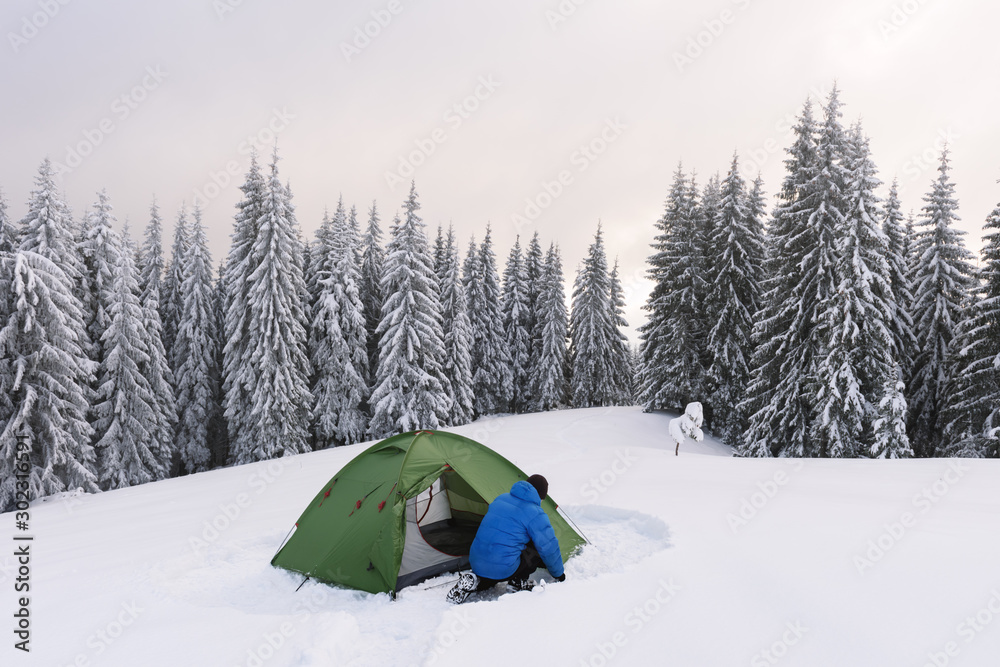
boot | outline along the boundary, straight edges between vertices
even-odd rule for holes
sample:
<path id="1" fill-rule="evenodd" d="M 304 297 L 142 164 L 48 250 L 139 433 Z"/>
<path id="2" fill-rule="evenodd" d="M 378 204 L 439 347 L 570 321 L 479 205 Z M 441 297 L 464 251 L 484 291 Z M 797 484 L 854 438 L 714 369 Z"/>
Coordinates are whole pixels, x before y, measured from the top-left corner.
<path id="1" fill-rule="evenodd" d="M 535 582 L 529 578 L 525 577 L 526 578 L 508 580 L 507 585 L 509 590 L 513 592 L 522 591 L 531 591 L 535 586 Z"/>
<path id="2" fill-rule="evenodd" d="M 460 576 L 458 581 L 447 594 L 446 599 L 453 604 L 459 604 L 465 601 L 472 592 L 476 590 L 479 584 L 479 580 L 478 576 L 470 572 L 463 572 Z"/>

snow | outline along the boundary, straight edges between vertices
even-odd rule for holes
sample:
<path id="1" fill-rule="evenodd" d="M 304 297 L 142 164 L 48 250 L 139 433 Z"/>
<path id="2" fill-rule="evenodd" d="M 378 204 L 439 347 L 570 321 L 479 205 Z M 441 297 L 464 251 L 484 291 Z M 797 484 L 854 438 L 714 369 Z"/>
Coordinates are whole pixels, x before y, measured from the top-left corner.
<path id="1" fill-rule="evenodd" d="M 443 599 L 448 586 L 404 589 L 397 599 L 308 583 L 296 592 L 302 577 L 270 567 L 269 559 L 316 490 L 366 445 L 337 448 L 92 495 L 64 494 L 32 505 L 32 639 L 30 656 L 15 652 L 8 633 L 0 663 L 39 665 L 182 665 L 243 666 L 328 665 L 746 665 L 871 666 L 937 664 L 993 665 L 1000 652 L 1000 496 L 1000 469 L 992 461 L 926 460 L 897 461 L 740 459 L 711 437 L 685 444 L 675 457 L 667 435 L 670 413 L 643 413 L 639 408 L 593 408 L 485 419 L 453 430 L 498 450 L 526 471 L 546 474 L 553 497 L 593 543 L 567 564 L 567 580 L 538 590 L 452 607 Z M 0 558 L 0 584 L 10 614 L 14 560 L 6 548 Z M 11 544 L 15 516 L 0 515 L 0 538 Z M 880 557 L 870 543 L 889 549 Z M 871 566 L 857 562 L 871 552 Z"/>

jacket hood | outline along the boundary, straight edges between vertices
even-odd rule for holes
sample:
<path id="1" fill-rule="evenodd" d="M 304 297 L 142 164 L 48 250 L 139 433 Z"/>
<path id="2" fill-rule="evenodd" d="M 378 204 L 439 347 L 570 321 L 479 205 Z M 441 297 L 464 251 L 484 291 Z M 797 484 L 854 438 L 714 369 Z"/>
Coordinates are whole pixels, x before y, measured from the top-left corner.
<path id="1" fill-rule="evenodd" d="M 540 506 L 541 500 L 537 490 L 529 482 L 521 480 L 515 483 L 512 487 L 510 492 L 512 496 L 517 498 Z"/>

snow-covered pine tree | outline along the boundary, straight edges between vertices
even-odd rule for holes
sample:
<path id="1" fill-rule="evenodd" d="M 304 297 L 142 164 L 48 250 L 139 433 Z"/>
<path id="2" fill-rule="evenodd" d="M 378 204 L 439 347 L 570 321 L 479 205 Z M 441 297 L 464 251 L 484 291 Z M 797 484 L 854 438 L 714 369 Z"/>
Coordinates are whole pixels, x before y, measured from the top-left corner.
<path id="1" fill-rule="evenodd" d="M 275 152 L 263 195 L 254 238 L 249 253 L 250 271 L 247 277 L 248 312 L 251 324 L 248 339 L 249 359 L 239 373 L 249 396 L 249 431 L 233 443 L 232 454 L 237 464 L 298 454 L 309 450 L 312 397 L 309 389 L 310 365 L 307 350 L 307 304 L 303 303 L 307 292 L 303 276 L 302 249 L 289 190 L 280 180 Z"/>
<path id="2" fill-rule="evenodd" d="M 381 310 L 384 299 L 381 289 L 381 281 L 384 271 L 385 254 L 381 244 L 382 233 L 376 204 L 373 200 L 369 213 L 369 217 L 362 243 L 362 255 L 360 293 L 365 315 L 368 358 L 369 362 L 366 377 L 369 386 L 373 385 L 378 359 L 379 338 L 376 332 L 381 315 Z"/>
<path id="3" fill-rule="evenodd" d="M 697 272 L 702 276 L 701 289 L 698 299 L 702 306 L 701 319 L 704 336 L 701 347 L 702 355 L 702 366 L 706 372 L 704 389 L 707 395 L 712 391 L 707 371 L 711 364 L 711 356 L 708 352 L 706 344 L 710 328 L 717 319 L 717 313 L 712 310 L 717 302 L 710 298 L 712 277 L 709 271 L 717 251 L 714 247 L 715 231 L 718 220 L 722 197 L 720 176 L 717 171 L 708 180 L 704 187 L 699 201 L 694 191 L 689 196 L 693 204 L 694 216 L 698 230 Z M 705 419 L 708 427 L 712 427 L 712 413 L 706 410 Z"/>
<path id="4" fill-rule="evenodd" d="M 897 367 L 887 376 L 877 411 L 877 416 L 873 424 L 874 440 L 869 453 L 874 458 L 888 459 L 911 458 L 913 454 L 906 431 L 906 412 L 907 408 L 902 378 L 902 370 Z"/>
<path id="5" fill-rule="evenodd" d="M 17 234 L 9 218 L 7 211 L 7 203 L 0 189 L 0 252 L 5 256 L 10 257 L 13 253 L 17 245 Z"/>
<path id="6" fill-rule="evenodd" d="M 14 466 L 18 435 L 25 435 L 31 448 L 28 498 L 33 499 L 67 490 L 98 491 L 96 458 L 91 441 L 93 430 L 86 418 L 90 402 L 90 384 L 98 367 L 86 356 L 89 348 L 82 305 L 76 289 L 86 273 L 74 237 L 75 228 L 68 209 L 55 187 L 51 161 L 43 160 L 28 202 L 28 212 L 20 223 L 19 246 L 8 259 L 8 268 L 0 274 L 8 276 L 11 300 L 0 326 L 0 391 L 3 395 L 0 430 L 0 465 Z M 5 511 L 13 506 L 15 476 L 4 474 L 0 476 L 0 505 Z"/>
<path id="7" fill-rule="evenodd" d="M 205 471 L 211 468 L 212 444 L 209 431 L 211 420 L 218 410 L 215 402 L 218 396 L 217 382 L 219 375 L 216 365 L 219 345 L 212 262 L 200 211 L 196 207 L 189 233 L 188 249 L 182 259 L 184 269 L 181 290 L 182 299 L 173 352 L 174 357 L 177 423 L 176 447 L 184 472 L 188 474 Z"/>
<path id="8" fill-rule="evenodd" d="M 615 371 L 612 359 L 614 322 L 611 304 L 611 286 L 601 228 L 599 224 L 594 240 L 575 278 L 570 319 L 570 345 L 569 352 L 571 371 L 570 390 L 572 405 L 576 408 L 613 405 Z"/>
<path id="9" fill-rule="evenodd" d="M 683 410 L 687 403 L 694 401 L 708 402 L 704 394 L 703 348 L 705 340 L 701 298 L 705 293 L 705 277 L 702 273 L 701 241 L 695 189 L 679 164 L 667 200 L 665 213 L 656 223 L 657 234 L 652 245 L 654 253 L 648 260 L 648 274 L 653 283 L 653 289 L 644 307 L 649 314 L 647 321 L 640 329 L 642 348 L 641 390 L 639 400 L 646 410 L 668 409 Z"/>
<path id="10" fill-rule="evenodd" d="M 447 419 L 450 407 L 447 383 L 443 370 L 444 350 L 441 323 L 441 307 L 436 276 L 433 269 L 433 258 L 424 231 L 424 225 L 417 213 L 419 209 L 415 185 L 411 183 L 410 194 L 404 205 L 405 218 L 392 226 L 392 238 L 388 246 L 384 274 L 381 285 L 386 296 L 377 333 L 380 337 L 378 371 L 370 402 L 374 410 L 368 433 L 375 437 L 422 428 L 435 429 Z"/>
<path id="11" fill-rule="evenodd" d="M 945 388 L 954 375 L 957 353 L 954 339 L 964 316 L 963 310 L 973 283 L 974 268 L 971 263 L 973 256 L 966 248 L 962 239 L 965 233 L 956 228 L 958 203 L 954 196 L 954 184 L 950 181 L 948 151 L 946 147 L 942 152 L 938 178 L 934 181 L 931 192 L 924 197 L 923 216 L 918 225 L 914 240 L 911 282 L 914 293 L 914 309 L 912 315 L 917 345 L 907 398 L 909 407 L 909 433 L 914 453 L 922 457 L 932 457 L 939 454 L 943 445 L 944 420 L 942 414 L 947 398 Z"/>
<path id="12" fill-rule="evenodd" d="M 139 251 L 138 270 L 139 297 L 143 321 L 142 330 L 146 336 L 149 358 L 148 364 L 140 369 L 143 375 L 148 378 L 153 395 L 156 418 L 150 429 L 156 442 L 155 454 L 163 462 L 164 468 L 173 473 L 178 462 L 174 460 L 174 431 L 177 421 L 173 373 L 162 342 L 162 322 L 160 313 L 163 266 L 161 241 L 162 235 L 162 223 L 155 200 L 150 209 L 150 220 L 146 229 L 144 242 Z"/>
<path id="13" fill-rule="evenodd" d="M 93 210 L 85 216 L 83 238 L 79 244 L 86 272 L 87 298 L 83 305 L 87 324 L 87 333 L 92 345 L 89 353 L 92 359 L 99 364 L 103 361 L 105 351 L 101 343 L 103 334 L 110 324 L 109 308 L 114 297 L 113 291 L 118 255 L 122 250 L 113 228 L 117 221 L 115 217 L 106 191 L 102 190 L 98 195 L 98 200 Z"/>
<path id="14" fill-rule="evenodd" d="M 444 336 L 444 371 L 451 389 L 451 406 L 447 421 L 447 425 L 461 425 L 471 422 L 474 416 L 475 398 L 472 391 L 472 347 L 473 335 L 468 312 L 465 288 L 462 281 L 458 252 L 453 229 L 450 225 L 444 247 L 445 256 L 443 276 L 440 276 L 442 316 Z"/>
<path id="15" fill-rule="evenodd" d="M 538 318 L 535 325 L 536 333 L 533 337 L 540 342 L 537 362 L 532 364 L 534 409 L 538 411 L 553 410 L 566 404 L 567 400 L 566 382 L 568 351 L 567 343 L 568 331 L 568 317 L 565 299 L 563 271 L 559 251 L 553 242 L 547 251 L 543 271 L 540 277 L 540 287 L 538 301 Z"/>
<path id="16" fill-rule="evenodd" d="M 538 234 L 535 230 L 525 254 L 525 270 L 528 287 L 528 329 L 530 333 L 529 350 L 529 368 L 535 369 L 541 354 L 541 331 L 538 326 L 539 312 L 539 300 L 542 289 L 542 282 L 545 265 L 545 261 Z M 528 410 L 535 410 L 537 402 L 533 393 L 536 383 L 533 377 L 528 384 L 529 395 L 525 398 L 525 403 Z"/>
<path id="17" fill-rule="evenodd" d="M 984 245 L 981 252 L 983 261 L 974 288 L 970 290 L 965 318 L 961 322 L 955 341 L 956 364 L 953 376 L 946 391 L 947 398 L 944 418 L 945 456 L 1000 457 L 1000 206 L 996 206 L 985 222 Z"/>
<path id="18" fill-rule="evenodd" d="M 818 172 L 816 129 L 811 100 L 807 99 L 793 131 L 796 136 L 785 161 L 786 170 L 772 222 L 767 231 L 765 273 L 762 294 L 762 305 L 755 320 L 752 338 L 751 376 L 742 410 L 750 418 L 737 452 L 741 456 L 764 457 L 783 453 L 794 456 L 802 456 L 806 448 L 806 435 L 812 419 L 812 404 L 807 397 L 809 361 L 804 358 L 804 347 L 809 339 L 812 313 L 804 313 L 807 306 L 815 308 L 815 303 L 804 302 L 799 286 L 805 277 L 803 260 L 818 248 L 817 239 L 809 237 L 810 216 L 815 208 L 815 196 L 807 188 Z"/>
<path id="19" fill-rule="evenodd" d="M 145 229 L 143 245 L 140 249 L 137 265 L 139 273 L 138 281 L 140 292 L 144 297 L 155 291 L 157 295 L 163 293 L 163 284 L 164 262 L 162 250 L 162 219 L 155 198 L 150 207 L 150 219 Z"/>
<path id="20" fill-rule="evenodd" d="M 760 177 L 755 182 L 752 195 L 748 195 L 745 183 L 740 173 L 738 155 L 734 154 L 730 170 L 720 186 L 720 200 L 710 247 L 708 278 L 712 281 L 709 291 L 710 310 L 716 317 L 711 320 L 707 346 L 710 363 L 707 374 L 712 393 L 709 404 L 714 432 L 728 444 L 736 446 L 745 426 L 746 417 L 739 409 L 750 374 L 750 361 L 753 349 L 751 343 L 753 324 L 760 302 L 760 283 L 763 277 L 764 250 L 762 217 L 764 212 Z"/>
<path id="21" fill-rule="evenodd" d="M 857 123 L 847 134 L 841 159 L 844 179 L 839 183 L 844 204 L 842 220 L 837 224 L 836 257 L 834 267 L 837 289 L 818 309 L 817 331 L 823 352 L 817 364 L 818 412 L 812 435 L 816 455 L 830 457 L 854 457 L 870 452 L 874 439 L 872 423 L 887 391 L 894 397 L 897 365 L 891 331 L 894 305 L 888 256 L 888 242 L 878 221 L 884 216 L 875 190 L 880 185 L 865 136 Z M 878 415 L 888 420 L 891 415 Z"/>
<path id="22" fill-rule="evenodd" d="M 978 326 L 970 327 L 975 346 L 969 351 L 973 361 L 968 368 L 969 376 L 975 379 L 981 372 L 983 376 L 983 389 L 980 393 L 977 409 L 987 414 L 983 423 L 982 444 L 977 449 L 987 456 L 1000 459 L 1000 204 L 989 216 L 985 224 L 984 245 L 982 251 L 983 264 L 980 273 L 983 285 L 983 296 L 974 315 L 973 323 Z"/>
<path id="23" fill-rule="evenodd" d="M 611 290 L 609 303 L 612 326 L 609 333 L 610 357 L 612 372 L 610 383 L 613 405 L 631 405 L 635 399 L 632 387 L 634 377 L 628 340 L 623 330 L 629 328 L 625 315 L 625 305 L 624 291 L 619 274 L 619 264 L 616 258 L 609 280 Z"/>
<path id="24" fill-rule="evenodd" d="M 913 324 L 910 314 L 913 298 L 908 276 L 908 233 L 901 210 L 901 205 L 898 194 L 898 181 L 894 178 L 886 201 L 883 231 L 888 243 L 887 259 L 889 266 L 891 287 L 894 298 L 892 302 L 892 318 L 890 328 L 893 339 L 895 355 L 900 367 L 905 383 L 912 361 L 912 354 L 916 344 L 913 332 Z M 912 222 L 909 226 L 912 234 Z"/>
<path id="25" fill-rule="evenodd" d="M 511 369 L 511 356 L 504 339 L 503 320 L 498 273 L 492 245 L 491 229 L 488 224 L 485 238 L 475 253 L 472 248 L 463 268 L 463 280 L 467 294 L 470 319 L 474 338 L 472 350 L 473 387 L 476 414 L 481 415 L 501 413 L 508 410 L 513 391 L 513 375 Z"/>
<path id="26" fill-rule="evenodd" d="M 250 278 L 259 260 L 253 256 L 253 246 L 257 238 L 267 185 L 259 165 L 257 154 L 253 151 L 250 158 L 250 165 L 244 184 L 240 187 L 244 197 L 238 204 L 223 282 L 224 288 L 223 386 L 225 398 L 225 419 L 227 424 L 229 445 L 228 462 L 237 462 L 236 454 L 250 451 L 253 446 L 253 423 L 251 417 L 251 388 L 243 374 L 249 371 L 252 350 L 250 337 L 253 330 L 259 328 L 259 323 L 253 321 L 250 312 Z"/>
<path id="27" fill-rule="evenodd" d="M 8 280 L 13 300 L 0 325 L 0 389 L 3 393 L 0 429 L 0 508 L 7 512 L 15 507 L 15 462 L 25 454 L 18 452 L 18 436 L 24 436 L 29 448 L 28 499 L 32 500 L 67 490 L 97 491 L 96 458 L 91 442 L 92 428 L 86 419 L 89 403 L 85 389 L 94 372 L 94 364 L 87 358 L 78 342 L 83 336 L 83 316 L 67 275 L 53 261 L 29 248 L 39 249 L 37 232 L 29 227 L 20 250 L 3 258 L 0 279 Z M 49 211 L 33 208 L 28 217 L 49 218 L 43 224 L 53 226 Z M 32 203 L 38 202 L 38 190 L 32 196 Z"/>
<path id="28" fill-rule="evenodd" d="M 226 296 L 225 292 L 226 280 L 226 263 L 224 259 L 219 266 L 218 273 L 213 285 L 213 310 L 217 335 L 216 356 L 214 366 L 215 376 L 212 382 L 215 392 L 212 402 L 213 410 L 209 420 L 209 440 L 211 453 L 210 468 L 223 467 L 229 459 L 229 432 L 225 415 L 225 393 L 223 385 L 223 373 L 224 357 L 223 348 L 226 323 L 225 316 Z"/>
<path id="29" fill-rule="evenodd" d="M 446 268 L 447 255 L 446 254 L 446 241 L 442 226 L 439 224 L 437 228 L 437 233 L 435 239 L 433 253 L 433 263 L 435 275 L 438 277 L 439 284 L 443 281 Z"/>
<path id="30" fill-rule="evenodd" d="M 321 278 L 327 276 L 331 270 L 329 253 L 333 243 L 334 228 L 343 229 L 346 223 L 346 213 L 341 195 L 338 201 L 338 206 L 333 217 L 329 215 L 328 209 L 324 209 L 324 215 L 313 242 L 308 245 L 309 250 L 306 277 L 307 285 L 310 296 L 310 309 L 314 316 L 321 289 L 320 284 Z"/>
<path id="31" fill-rule="evenodd" d="M 369 392 L 367 381 L 368 364 L 364 307 L 360 295 L 361 272 L 357 251 L 359 240 L 356 226 L 345 217 L 341 201 L 326 234 L 317 237 L 314 262 L 318 290 L 310 332 L 310 349 L 314 378 L 312 389 L 314 400 L 314 435 L 316 449 L 359 442 L 365 438 L 367 418 L 364 408 Z"/>
<path id="32" fill-rule="evenodd" d="M 172 350 L 182 306 L 182 298 L 181 287 L 184 277 L 183 259 L 190 245 L 186 207 L 183 204 L 178 212 L 175 227 L 170 262 L 167 268 L 161 294 L 161 305 L 160 310 L 163 329 L 162 337 L 165 350 L 170 360 L 174 358 Z"/>
<path id="33" fill-rule="evenodd" d="M 505 343 L 509 352 L 511 376 L 513 385 L 510 397 L 509 410 L 515 413 L 524 412 L 528 403 L 529 393 L 529 357 L 530 351 L 529 304 L 528 284 L 523 255 L 518 237 L 508 256 L 503 275 L 503 289 L 501 298 L 502 318 Z"/>
<path id="34" fill-rule="evenodd" d="M 117 489 L 165 478 L 168 473 L 163 458 L 157 455 L 157 439 L 150 429 L 157 419 L 154 408 L 155 400 L 148 379 L 141 373 L 141 367 L 149 364 L 149 356 L 142 329 L 143 320 L 135 268 L 130 252 L 118 252 L 111 293 L 110 324 L 101 337 L 105 353 L 99 371 L 98 401 L 95 407 L 95 449 L 98 455 L 101 486 L 105 489 Z"/>

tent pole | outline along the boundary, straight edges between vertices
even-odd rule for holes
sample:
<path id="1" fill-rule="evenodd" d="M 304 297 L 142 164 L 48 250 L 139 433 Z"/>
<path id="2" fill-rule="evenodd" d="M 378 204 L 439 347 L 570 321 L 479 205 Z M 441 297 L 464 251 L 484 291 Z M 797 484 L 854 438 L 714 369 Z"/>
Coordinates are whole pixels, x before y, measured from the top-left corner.
<path id="1" fill-rule="evenodd" d="M 583 537 L 588 544 L 592 544 L 592 543 L 567 513 L 560 508 L 557 507 L 557 509 L 563 517 L 567 519 L 573 526 L 576 531 Z"/>

